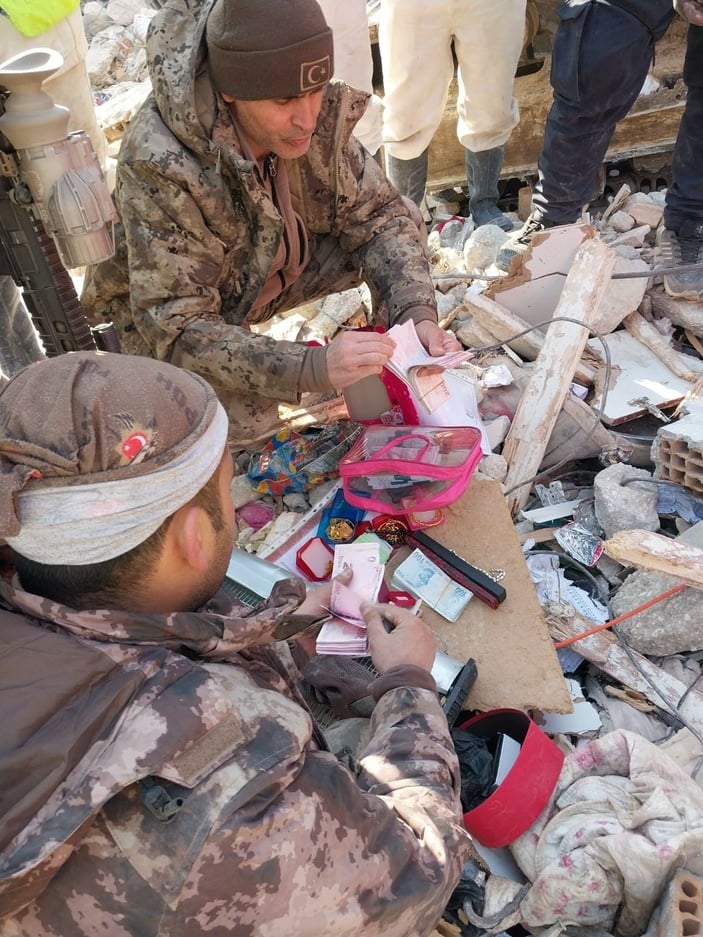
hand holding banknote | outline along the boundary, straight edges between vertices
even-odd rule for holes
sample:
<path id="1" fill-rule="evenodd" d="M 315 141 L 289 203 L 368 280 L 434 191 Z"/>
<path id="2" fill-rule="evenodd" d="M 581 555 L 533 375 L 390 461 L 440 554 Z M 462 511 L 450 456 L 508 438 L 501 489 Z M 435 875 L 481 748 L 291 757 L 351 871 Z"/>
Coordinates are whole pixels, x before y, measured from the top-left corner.
<path id="1" fill-rule="evenodd" d="M 413 665 L 431 671 L 435 655 L 435 641 L 431 631 L 425 622 L 411 611 L 391 604 L 371 605 L 364 603 L 361 608 L 366 622 L 370 654 L 377 672 L 382 674 L 394 667 L 404 665 Z"/>
<path id="2" fill-rule="evenodd" d="M 348 586 L 352 578 L 352 571 L 350 567 L 342 570 L 330 581 L 321 585 L 308 588 L 305 599 L 296 612 L 300 615 L 323 617 L 329 608 L 331 591 L 335 583 Z M 297 644 L 304 650 L 308 657 L 312 657 L 316 652 L 315 646 L 319 626 L 314 632 L 298 635 Z"/>

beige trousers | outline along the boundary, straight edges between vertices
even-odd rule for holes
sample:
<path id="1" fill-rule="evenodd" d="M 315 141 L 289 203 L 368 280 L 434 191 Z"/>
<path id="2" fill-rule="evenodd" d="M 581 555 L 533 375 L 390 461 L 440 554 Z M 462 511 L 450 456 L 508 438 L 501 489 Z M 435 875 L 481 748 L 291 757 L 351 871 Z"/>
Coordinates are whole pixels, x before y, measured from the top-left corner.
<path id="1" fill-rule="evenodd" d="M 383 71 L 384 95 L 383 141 L 392 156 L 406 161 L 419 156 L 429 145 L 441 122 L 454 69 L 452 43 L 458 62 L 457 136 L 463 146 L 475 152 L 492 149 L 505 143 L 519 119 L 518 105 L 513 93 L 514 76 L 523 45 L 526 0 L 381 0 L 379 27 L 379 47 Z"/>
<path id="2" fill-rule="evenodd" d="M 372 93 L 372 81 L 373 65 L 365 0 L 318 0 L 328 24 L 333 31 L 335 67 L 334 76 L 355 88 Z M 382 100 L 374 94 L 365 113 L 355 129 L 355 135 L 371 154 L 375 154 L 382 144 Z"/>

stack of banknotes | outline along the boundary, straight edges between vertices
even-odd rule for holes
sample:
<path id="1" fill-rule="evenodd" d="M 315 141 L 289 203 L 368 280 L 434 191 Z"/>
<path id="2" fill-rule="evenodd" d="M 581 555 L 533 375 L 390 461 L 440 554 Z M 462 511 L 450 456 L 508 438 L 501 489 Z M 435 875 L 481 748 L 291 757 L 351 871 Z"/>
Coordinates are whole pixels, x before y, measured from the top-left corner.
<path id="1" fill-rule="evenodd" d="M 371 542 L 336 544 L 334 554 L 332 579 L 345 569 L 352 568 L 352 579 L 348 585 L 333 581 L 329 609 L 332 617 L 323 624 L 316 641 L 317 654 L 341 654 L 363 656 L 367 653 L 368 647 L 366 625 L 360 610 L 361 603 L 376 601 L 383 578 L 384 568 L 380 553 L 380 545 Z"/>
<path id="2" fill-rule="evenodd" d="M 410 592 L 449 621 L 455 622 L 472 597 L 471 592 L 454 581 L 419 549 L 415 549 L 408 558 L 399 564 L 393 575 L 391 583 L 392 588 Z"/>

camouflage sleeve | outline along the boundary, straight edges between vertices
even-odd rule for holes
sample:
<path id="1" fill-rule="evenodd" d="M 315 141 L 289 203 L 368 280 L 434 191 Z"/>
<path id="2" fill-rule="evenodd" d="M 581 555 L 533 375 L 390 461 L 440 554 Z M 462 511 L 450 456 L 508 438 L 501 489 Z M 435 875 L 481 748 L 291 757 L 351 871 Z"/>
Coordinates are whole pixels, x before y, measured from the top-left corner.
<path id="1" fill-rule="evenodd" d="M 343 197 L 338 199 L 337 226 L 343 249 L 356 253 L 365 276 L 378 300 L 387 305 L 391 325 L 412 318 L 416 321 L 429 318 L 437 322 L 436 303 L 424 239 L 418 226 L 422 221 L 391 184 L 374 158 L 352 137 L 342 151 L 340 158 L 339 182 Z"/>
<path id="2" fill-rule="evenodd" d="M 233 390 L 294 402 L 298 399 L 298 384 L 307 347 L 303 344 L 277 340 L 254 334 L 244 327 L 227 323 L 221 314 L 222 302 L 219 288 L 226 260 L 226 246 L 206 224 L 193 192 L 151 164 L 137 162 L 119 167 L 119 201 L 129 256 L 131 305 L 134 322 L 155 357 L 196 372 L 212 382 Z"/>
<path id="3" fill-rule="evenodd" d="M 332 934 L 338 937 L 407 937 L 429 934 L 442 914 L 469 851 L 469 838 L 462 826 L 458 789 L 459 771 L 444 715 L 433 692 L 403 687 L 386 693 L 373 713 L 372 738 L 363 756 L 361 774 L 356 778 L 329 753 L 309 749 L 292 768 L 288 785 L 267 792 L 263 777 L 257 797 L 213 828 L 188 874 L 179 907 L 180 937 L 196 937 L 205 921 L 214 930 L 235 919 L 240 933 Z"/>

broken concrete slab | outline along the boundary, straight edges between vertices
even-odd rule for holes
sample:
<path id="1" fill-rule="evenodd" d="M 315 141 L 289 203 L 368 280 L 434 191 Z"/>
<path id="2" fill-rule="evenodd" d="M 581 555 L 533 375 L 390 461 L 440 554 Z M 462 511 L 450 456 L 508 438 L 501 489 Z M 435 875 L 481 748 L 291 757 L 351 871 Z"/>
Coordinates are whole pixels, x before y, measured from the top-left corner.
<path id="1" fill-rule="evenodd" d="M 698 335 L 703 335 L 703 302 L 697 302 L 686 300 L 680 300 L 669 296 L 661 289 L 650 289 L 647 294 L 651 301 L 653 313 L 666 317 L 673 323 Z"/>
<path id="2" fill-rule="evenodd" d="M 645 193 L 633 193 L 623 205 L 622 210 L 631 216 L 638 225 L 645 225 L 652 229 L 656 229 L 662 221 L 663 215 L 663 205 L 659 204 L 654 201 Z"/>
<path id="3" fill-rule="evenodd" d="M 594 505 L 596 517 L 607 538 L 623 530 L 628 530 L 637 527 L 653 531 L 660 530 L 660 521 L 657 509 L 657 487 L 650 472 L 622 463 L 616 463 L 600 471 L 594 478 Z"/>
<path id="4" fill-rule="evenodd" d="M 256 492 L 251 482 L 246 474 L 240 474 L 233 477 L 230 487 L 230 492 L 235 510 L 255 501 L 261 497 L 260 493 Z"/>
<path id="5" fill-rule="evenodd" d="M 609 242 L 610 246 L 614 247 L 626 246 L 636 248 L 642 248 L 646 241 L 652 230 L 649 225 L 639 225 L 629 230 L 620 234 Z"/>
<path id="6" fill-rule="evenodd" d="M 601 419 L 609 425 L 614 425 L 652 412 L 650 408 L 675 407 L 684 397 L 692 385 L 676 375 L 648 348 L 626 330 L 620 330 L 610 334 L 606 339 L 610 359 L 611 369 L 607 389 L 605 385 L 607 367 L 603 367 L 596 375 L 595 393 L 591 405 L 601 413 Z M 607 358 L 600 339 L 589 339 L 587 346 L 592 354 L 606 366 Z M 703 362 L 690 356 L 681 355 L 679 360 L 693 373 L 702 373 Z"/>
<path id="7" fill-rule="evenodd" d="M 618 627 L 629 643 L 635 650 L 653 657 L 668 657 L 673 654 L 701 650 L 703 646 L 703 617 L 701 613 L 701 595 L 694 589 L 685 589 L 622 622 Z M 680 584 L 680 580 L 675 577 L 645 569 L 637 569 L 626 578 L 610 602 L 614 616 L 622 615 Z M 703 522 L 691 527 L 676 538 L 676 542 L 700 549 L 703 545 Z"/>
<path id="8" fill-rule="evenodd" d="M 593 633 L 594 624 L 570 607 L 560 605 L 548 611 L 548 621 L 553 638 L 557 641 L 572 641 L 575 650 L 605 673 L 627 686 L 637 691 L 667 713 L 678 713 L 699 731 L 703 730 L 703 695 L 669 674 L 646 657 L 633 650 L 627 651 L 610 631 L 604 630 Z"/>
<path id="9" fill-rule="evenodd" d="M 557 306 L 565 280 L 578 248 L 586 239 L 598 236 L 594 228 L 586 224 L 574 224 L 551 228 L 536 234 L 527 252 L 510 277 L 499 281 L 486 290 L 486 295 L 514 314 L 534 325 L 551 318 Z M 638 308 L 649 283 L 648 277 L 637 277 L 609 280 L 593 325 L 598 331 L 607 333 L 615 329 L 626 315 Z M 613 274 L 646 273 L 651 268 L 641 259 L 616 256 Z"/>
<path id="10" fill-rule="evenodd" d="M 630 230 L 635 226 L 635 222 L 631 215 L 624 211 L 621 210 L 614 213 L 609 220 L 610 225 L 615 232 L 622 233 Z"/>
<path id="11" fill-rule="evenodd" d="M 590 224 L 578 224 L 558 226 L 536 233 L 526 253 L 513 259 L 510 275 L 494 283 L 485 291 L 485 295 L 528 323 L 533 325 L 550 319 L 558 303 L 566 276 L 573 262 L 577 250 L 584 240 L 598 236 Z"/>
<path id="12" fill-rule="evenodd" d="M 96 115 L 98 123 L 109 143 L 121 139 L 127 126 L 151 92 L 151 82 L 146 80 L 141 82 L 125 82 L 113 86 L 113 93 L 109 99 L 96 107 Z"/>
<path id="13" fill-rule="evenodd" d="M 593 324 L 594 328 L 605 334 L 613 332 L 628 315 L 639 308 L 650 280 L 639 275 L 648 272 L 651 268 L 642 258 L 628 258 L 617 254 L 612 274 L 625 277 L 627 274 L 639 274 L 634 277 L 612 280 L 604 296 Z"/>
<path id="14" fill-rule="evenodd" d="M 497 254 L 507 238 L 507 233 L 497 225 L 485 224 L 476 228 L 466 240 L 463 247 L 463 257 L 465 269 L 469 273 L 479 274 L 496 261 Z"/>
<path id="15" fill-rule="evenodd" d="M 332 338 L 342 325 L 358 320 L 356 324 L 366 324 L 370 307 L 367 303 L 364 291 L 359 288 L 353 288 L 342 292 L 332 294 L 314 304 L 318 310 L 317 314 L 309 319 L 304 338 Z"/>

